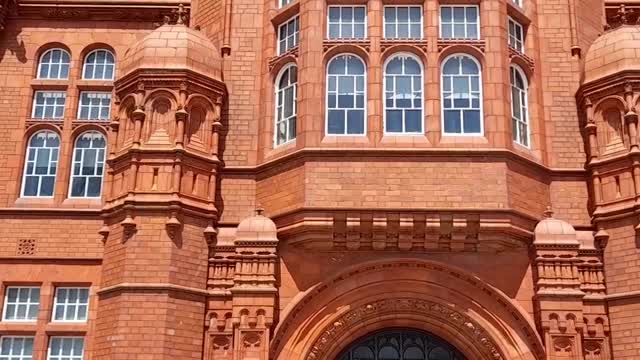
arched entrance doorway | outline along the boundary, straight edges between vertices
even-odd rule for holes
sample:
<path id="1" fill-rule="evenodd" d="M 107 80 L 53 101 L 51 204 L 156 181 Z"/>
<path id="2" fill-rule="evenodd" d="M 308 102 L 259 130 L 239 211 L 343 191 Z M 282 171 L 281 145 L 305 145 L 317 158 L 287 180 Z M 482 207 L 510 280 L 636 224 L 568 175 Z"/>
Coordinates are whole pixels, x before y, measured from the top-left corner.
<path id="1" fill-rule="evenodd" d="M 353 342 L 346 350 L 341 353 L 336 360 L 466 360 L 463 354 L 454 347 L 442 339 L 432 334 L 425 332 L 412 329 L 387 329 L 367 335 Z"/>

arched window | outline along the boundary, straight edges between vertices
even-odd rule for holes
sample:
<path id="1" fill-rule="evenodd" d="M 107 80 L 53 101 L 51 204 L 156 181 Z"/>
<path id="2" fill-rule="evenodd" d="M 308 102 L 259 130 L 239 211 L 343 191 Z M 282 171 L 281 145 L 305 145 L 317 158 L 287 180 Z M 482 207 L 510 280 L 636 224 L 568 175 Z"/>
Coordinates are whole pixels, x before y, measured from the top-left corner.
<path id="1" fill-rule="evenodd" d="M 343 54 L 335 57 L 328 63 L 327 80 L 327 133 L 333 135 L 361 135 L 365 134 L 366 71 L 364 62 L 357 56 L 350 54 Z"/>
<path id="2" fill-rule="evenodd" d="M 29 139 L 25 162 L 22 189 L 21 194 L 25 197 L 52 197 L 53 195 L 57 170 L 60 142 L 60 137 L 54 132 L 49 130 L 45 130 L 36 133 Z"/>
<path id="3" fill-rule="evenodd" d="M 68 79 L 69 72 L 70 56 L 68 52 L 62 49 L 57 48 L 48 50 L 42 55 L 39 63 L 38 76 L 39 79 Z"/>
<path id="4" fill-rule="evenodd" d="M 276 91 L 276 111 L 275 134 L 275 142 L 276 146 L 290 141 L 296 138 L 297 93 L 297 67 L 294 65 L 289 65 L 282 70 L 277 80 Z"/>
<path id="5" fill-rule="evenodd" d="M 76 140 L 74 150 L 69 197 L 99 197 L 101 194 L 102 180 L 104 169 L 106 141 L 104 136 L 100 133 L 96 131 L 91 131 L 81 134 Z"/>
<path id="6" fill-rule="evenodd" d="M 442 70 L 443 132 L 448 135 L 481 135 L 483 131 L 481 106 L 482 102 L 481 79 L 480 64 L 472 57 L 465 54 L 454 54 L 443 61 Z"/>
<path id="7" fill-rule="evenodd" d="M 512 113 L 512 122 L 513 140 L 518 143 L 524 146 L 529 146 L 528 104 L 527 96 L 528 86 L 527 81 L 521 69 L 514 65 L 511 65 L 510 70 Z"/>
<path id="8" fill-rule="evenodd" d="M 422 70 L 421 63 L 413 55 L 405 54 L 398 54 L 389 59 L 384 67 L 385 107 L 385 132 L 390 133 L 423 133 L 423 110 L 423 91 Z"/>
<path id="9" fill-rule="evenodd" d="M 114 77 L 114 72 L 115 60 L 114 56 L 110 51 L 102 49 L 91 51 L 87 56 L 86 56 L 83 69 L 83 79 L 90 80 L 112 80 Z"/>

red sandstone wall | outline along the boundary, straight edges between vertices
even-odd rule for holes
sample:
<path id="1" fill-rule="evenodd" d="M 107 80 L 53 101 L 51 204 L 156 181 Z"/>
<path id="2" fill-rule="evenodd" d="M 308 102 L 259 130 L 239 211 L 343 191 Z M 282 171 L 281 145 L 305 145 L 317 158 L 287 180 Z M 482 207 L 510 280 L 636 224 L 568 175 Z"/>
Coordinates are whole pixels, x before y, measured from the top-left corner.
<path id="1" fill-rule="evenodd" d="M 420 254 L 399 252 L 371 251 L 354 252 L 346 256 L 336 253 L 316 253 L 310 258 L 306 250 L 289 246 L 281 246 L 279 251 L 282 260 L 280 267 L 281 285 L 279 289 L 280 308 L 283 313 L 299 293 L 306 290 L 320 282 L 335 275 L 356 264 L 366 261 L 372 261 L 397 257 L 417 257 L 423 259 L 439 261 L 465 270 L 494 286 L 511 298 L 517 301 L 520 306 L 532 316 L 534 312 L 532 298 L 534 294 L 531 270 L 529 264 L 529 257 L 526 249 L 511 251 L 506 253 L 484 256 L 474 253 Z"/>
<path id="2" fill-rule="evenodd" d="M 25 284 L 36 285 L 40 287 L 40 304 L 37 322 L 28 324 L 0 322 L 0 334 L 28 332 L 35 335 L 33 359 L 45 359 L 46 357 L 50 334 L 63 335 L 76 335 L 81 334 L 85 336 L 85 348 L 86 354 L 91 354 L 94 348 L 93 337 L 96 323 L 98 306 L 98 298 L 96 294 L 100 287 L 100 278 L 101 272 L 100 261 L 70 261 L 58 260 L 54 263 L 44 260 L 22 259 L 9 260 L 5 259 L 0 264 L 0 290 L 4 296 L 6 286 L 11 285 Z M 58 323 L 51 322 L 55 291 L 55 287 L 62 285 L 89 287 L 90 295 L 87 322 L 78 324 Z M 4 297 L 0 295 L 0 308 L 3 308 Z"/>
<path id="3" fill-rule="evenodd" d="M 54 41 L 58 42 L 69 48 L 72 62 L 68 81 L 59 84 L 68 84 L 65 118 L 66 125 L 61 135 L 62 142 L 54 200 L 37 201 L 38 205 L 50 206 L 52 203 L 61 204 L 67 197 L 71 158 L 72 138 L 71 121 L 76 118 L 79 92 L 77 84 L 80 77 L 85 49 L 94 44 L 103 43 L 113 48 L 117 60 L 131 44 L 151 30 L 151 24 L 140 22 L 80 22 L 75 26 L 70 28 L 67 21 L 48 21 L 23 20 L 19 21 L 9 21 L 0 41 L 0 48 L 6 49 L 0 61 L 0 82 L 3 90 L 0 94 L 0 169 L 0 204 L 9 207 L 14 206 L 19 195 L 22 173 L 22 166 L 27 137 L 25 126 L 26 119 L 31 116 L 33 91 L 31 85 L 34 81 L 41 47 Z M 70 207 L 87 207 L 88 203 L 68 200 L 64 203 Z M 99 204 L 88 204 L 99 209 Z M 119 74 L 116 63 L 116 78 Z"/>
<path id="4" fill-rule="evenodd" d="M 609 222 L 605 224 L 605 230 L 609 233 L 610 237 L 605 253 L 605 269 L 609 300 L 608 302 L 611 327 L 613 357 L 617 360 L 634 360 L 640 358 L 640 344 L 637 340 L 640 336 L 640 306 L 634 293 L 640 292 L 640 244 L 634 228 L 636 222 L 632 219 Z"/>

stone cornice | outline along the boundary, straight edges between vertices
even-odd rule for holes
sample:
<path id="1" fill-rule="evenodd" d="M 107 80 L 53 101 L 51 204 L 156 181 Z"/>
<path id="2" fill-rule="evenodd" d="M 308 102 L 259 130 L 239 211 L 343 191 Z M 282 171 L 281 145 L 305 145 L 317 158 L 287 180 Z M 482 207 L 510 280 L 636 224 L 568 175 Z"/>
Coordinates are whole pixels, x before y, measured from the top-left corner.
<path id="1" fill-rule="evenodd" d="M 189 287 L 166 283 L 123 283 L 102 288 L 96 294 L 103 295 L 114 292 L 131 292 L 142 291 L 169 292 L 169 291 L 186 293 L 204 296 L 208 296 L 209 292 L 207 290 Z"/>
<path id="2" fill-rule="evenodd" d="M 413 148 L 303 148 L 274 159 L 266 160 L 260 164 L 252 166 L 225 166 L 221 171 L 221 175 L 259 176 L 268 171 L 272 170 L 274 166 L 297 160 L 302 161 L 313 161 L 317 159 L 324 161 L 331 157 L 335 157 L 337 161 L 349 161 L 353 156 L 365 161 L 369 158 L 374 159 L 388 158 L 393 161 L 410 158 L 424 158 L 430 160 L 446 160 L 453 161 L 452 157 L 471 159 L 480 159 L 486 162 L 505 162 L 512 161 L 532 168 L 539 171 L 553 180 L 564 180 L 568 179 L 586 181 L 588 174 L 584 168 L 552 168 L 527 158 L 511 150 L 506 149 L 480 148 L 475 149 L 433 148 L 419 149 Z"/>
<path id="3" fill-rule="evenodd" d="M 87 21 L 91 20 L 114 21 L 141 21 L 161 24 L 165 16 L 171 16 L 180 3 L 189 6 L 190 0 L 183 1 L 163 0 L 147 0 L 134 2 L 118 0 L 92 0 L 88 1 L 78 0 L 65 0 L 61 1 L 51 0 L 22 0 L 18 2 L 17 17 L 23 19 L 76 20 L 80 18 Z"/>
<path id="4" fill-rule="evenodd" d="M 103 208 L 95 208 L 91 209 L 83 208 L 66 208 L 62 207 L 50 208 L 8 207 L 9 208 L 0 208 L 0 217 L 5 216 L 19 216 L 22 218 L 26 218 L 30 217 L 37 218 L 47 217 L 52 218 L 94 218 L 98 219 Z"/>
<path id="5" fill-rule="evenodd" d="M 588 97 L 594 97 L 598 98 L 603 97 L 611 93 L 621 93 L 617 88 L 622 87 L 627 83 L 635 84 L 637 88 L 640 84 L 640 70 L 624 70 L 590 82 L 582 84 L 576 93 L 577 104 L 580 106 L 585 100 Z"/>
<path id="6" fill-rule="evenodd" d="M 454 209 L 450 208 L 416 209 L 374 209 L 356 208 L 350 209 L 305 208 L 271 216 L 278 227 L 278 238 L 292 245 L 308 248 L 331 250 L 359 250 L 374 251 L 378 250 L 423 251 L 448 251 L 452 252 L 465 251 L 494 251 L 528 247 L 533 239 L 533 230 L 538 219 L 511 209 Z"/>

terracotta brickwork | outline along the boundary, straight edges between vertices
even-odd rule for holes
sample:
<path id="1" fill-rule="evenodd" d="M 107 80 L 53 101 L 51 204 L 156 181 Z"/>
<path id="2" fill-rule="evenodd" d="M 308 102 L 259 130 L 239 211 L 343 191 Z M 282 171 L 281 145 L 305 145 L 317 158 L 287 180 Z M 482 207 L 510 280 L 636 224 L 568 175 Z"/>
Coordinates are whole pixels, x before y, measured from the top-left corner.
<path id="1" fill-rule="evenodd" d="M 24 359 L 55 360 L 59 342 L 72 341 L 75 359 L 104 360 L 190 359 L 201 360 L 340 360 L 355 341 L 389 329 L 408 329 L 437 337 L 470 360 L 628 360 L 640 358 L 640 251 L 637 209 L 640 202 L 640 141 L 638 134 L 640 6 L 597 0 L 484 0 L 480 1 L 412 0 L 210 0 L 101 3 L 2 0 L 0 14 L 0 328 L 0 360 L 24 351 Z M 362 112 L 362 133 L 337 134 L 329 125 L 338 107 Z M 404 111 L 405 120 L 418 108 L 418 131 L 392 129 L 393 111 Z M 401 17 L 406 8 L 412 36 L 392 37 L 393 16 Z M 344 21 L 340 31 L 366 31 L 362 38 L 332 36 L 335 22 Z M 346 112 L 348 127 L 360 122 L 358 112 Z M 462 119 L 460 133 L 450 129 L 457 110 Z M 449 8 L 452 22 L 465 20 L 445 35 Z M 346 6 L 364 6 L 362 22 Z M 348 55 L 337 76 L 333 59 Z M 470 130 L 477 110 L 480 131 Z M 409 70 L 410 60 L 418 64 L 419 76 Z M 328 9 L 340 5 L 341 21 Z M 393 61 L 408 73 L 393 73 Z"/>

